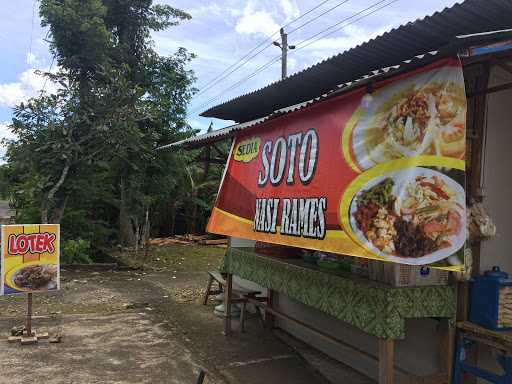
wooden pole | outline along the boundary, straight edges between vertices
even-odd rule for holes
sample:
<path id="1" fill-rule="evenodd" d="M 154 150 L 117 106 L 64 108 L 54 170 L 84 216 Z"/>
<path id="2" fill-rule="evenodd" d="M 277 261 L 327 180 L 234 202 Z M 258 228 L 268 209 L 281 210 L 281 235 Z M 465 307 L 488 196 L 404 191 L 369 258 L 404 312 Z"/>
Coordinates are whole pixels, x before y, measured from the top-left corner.
<path id="1" fill-rule="evenodd" d="M 225 310 L 225 319 L 224 330 L 223 335 L 228 336 L 231 332 L 231 318 L 232 296 L 232 285 L 233 275 L 229 272 L 226 277 L 226 283 L 224 288 L 225 290 L 224 306 Z"/>
<path id="2" fill-rule="evenodd" d="M 378 384 L 394 384 L 394 340 L 386 340 L 379 337 L 379 363 L 379 377 Z"/>
<path id="3" fill-rule="evenodd" d="M 26 327 L 27 337 L 31 337 L 33 336 L 32 331 L 32 308 L 33 300 L 32 293 L 28 293 L 27 297 L 27 301 L 28 305 L 27 306 L 27 310 Z"/>

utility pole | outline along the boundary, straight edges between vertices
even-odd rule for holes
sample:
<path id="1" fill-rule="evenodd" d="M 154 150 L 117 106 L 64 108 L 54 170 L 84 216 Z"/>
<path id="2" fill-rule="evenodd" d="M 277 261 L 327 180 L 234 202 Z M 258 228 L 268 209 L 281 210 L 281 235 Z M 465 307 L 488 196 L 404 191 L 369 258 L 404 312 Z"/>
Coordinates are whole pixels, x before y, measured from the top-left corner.
<path id="1" fill-rule="evenodd" d="M 282 79 L 285 79 L 287 76 L 287 59 L 288 49 L 293 50 L 291 49 L 295 49 L 295 45 L 288 45 L 287 36 L 289 36 L 285 33 L 283 28 L 281 28 L 280 31 L 281 41 L 280 43 L 276 41 L 272 43 L 280 48 L 281 48 L 282 55 L 281 59 L 282 69 Z"/>

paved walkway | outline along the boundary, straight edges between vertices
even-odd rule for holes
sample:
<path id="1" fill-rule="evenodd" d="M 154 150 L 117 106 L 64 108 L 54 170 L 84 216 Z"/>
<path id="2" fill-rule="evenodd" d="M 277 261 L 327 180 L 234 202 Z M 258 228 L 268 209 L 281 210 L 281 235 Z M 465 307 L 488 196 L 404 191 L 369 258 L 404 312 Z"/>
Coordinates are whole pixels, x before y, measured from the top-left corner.
<path id="1" fill-rule="evenodd" d="M 157 383 L 195 384 L 200 369 L 207 371 L 207 383 L 280 384 L 287 383 L 306 384 L 321 384 L 326 382 L 310 368 L 299 355 L 269 332 L 263 331 L 257 321 L 249 321 L 247 333 L 226 338 L 221 334 L 222 320 L 213 315 L 213 305 L 201 306 L 198 283 L 202 280 L 203 274 L 197 276 L 198 280 L 194 283 L 195 276 L 179 276 L 175 279 L 167 272 L 157 272 L 146 274 L 131 272 L 77 272 L 63 271 L 62 291 L 53 295 L 35 295 L 34 306 L 36 316 L 34 327 L 51 333 L 62 332 L 63 340 L 59 345 L 41 341 L 38 345 L 21 347 L 0 340 L 0 384 L 13 384 L 45 382 L 58 384 L 121 383 L 134 384 Z M 23 322 L 25 306 L 24 297 L 2 297 L 0 301 L 0 336 L 7 337 L 10 328 Z"/>

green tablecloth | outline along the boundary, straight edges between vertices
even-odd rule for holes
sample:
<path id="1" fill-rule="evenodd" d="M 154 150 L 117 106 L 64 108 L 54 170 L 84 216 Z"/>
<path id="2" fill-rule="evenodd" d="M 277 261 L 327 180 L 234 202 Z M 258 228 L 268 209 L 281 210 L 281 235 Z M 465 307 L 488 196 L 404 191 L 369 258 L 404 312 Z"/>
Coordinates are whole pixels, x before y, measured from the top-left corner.
<path id="1" fill-rule="evenodd" d="M 432 317 L 454 319 L 456 310 L 456 295 L 454 287 L 444 286 L 420 287 L 394 287 L 341 272 L 325 271 L 296 259 L 283 259 L 256 254 L 252 249 L 238 248 L 229 248 L 224 261 L 224 271 L 257 283 L 264 287 L 274 290 L 300 302 L 317 309 L 375 336 L 385 339 L 401 339 L 405 337 L 405 319 Z"/>

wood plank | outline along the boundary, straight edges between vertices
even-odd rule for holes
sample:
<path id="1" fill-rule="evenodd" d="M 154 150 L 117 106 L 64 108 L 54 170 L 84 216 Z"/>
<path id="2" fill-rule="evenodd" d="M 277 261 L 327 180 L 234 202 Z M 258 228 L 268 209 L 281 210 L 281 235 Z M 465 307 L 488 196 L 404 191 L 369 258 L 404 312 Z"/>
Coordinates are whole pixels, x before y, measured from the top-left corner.
<path id="1" fill-rule="evenodd" d="M 270 329 L 274 329 L 275 323 L 274 317 L 271 311 L 267 311 L 265 314 L 265 319 L 266 327 Z M 268 288 L 267 293 L 267 308 L 272 310 L 274 307 L 275 294 L 273 290 Z"/>
<path id="2" fill-rule="evenodd" d="M 226 245 L 228 244 L 228 240 L 226 239 L 213 239 L 211 240 L 204 240 L 200 241 L 200 244 L 207 245 Z"/>
<path id="3" fill-rule="evenodd" d="M 455 327 L 451 325 L 449 319 L 442 319 L 439 325 L 439 329 L 438 330 L 440 339 L 439 346 L 439 355 L 440 359 L 439 363 L 440 371 L 443 374 L 447 375 L 447 382 L 451 382 L 451 378 L 453 366 L 455 346 Z"/>
<path id="4" fill-rule="evenodd" d="M 378 384 L 394 384 L 394 341 L 385 339 L 379 338 L 379 377 Z"/>
<path id="5" fill-rule="evenodd" d="M 457 323 L 457 327 L 467 333 L 482 337 L 494 342 L 504 345 L 512 346 L 512 332 L 495 331 L 485 328 L 473 323 L 466 321 Z"/>
<path id="6" fill-rule="evenodd" d="M 231 307 L 233 278 L 232 274 L 228 273 L 226 277 L 225 294 L 224 305 L 225 309 L 224 336 L 228 336 L 231 332 Z"/>

